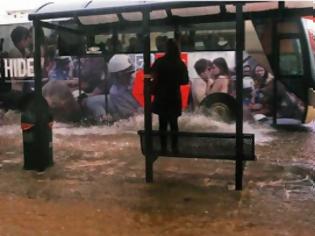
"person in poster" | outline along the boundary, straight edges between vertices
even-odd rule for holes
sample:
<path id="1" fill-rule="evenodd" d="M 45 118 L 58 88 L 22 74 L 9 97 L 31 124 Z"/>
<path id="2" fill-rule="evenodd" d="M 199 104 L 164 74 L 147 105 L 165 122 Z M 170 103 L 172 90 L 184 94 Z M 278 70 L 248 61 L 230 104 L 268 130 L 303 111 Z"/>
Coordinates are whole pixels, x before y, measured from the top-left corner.
<path id="1" fill-rule="evenodd" d="M 232 95 L 231 87 L 231 78 L 229 70 L 227 63 L 225 59 L 221 57 L 220 57 L 213 60 L 213 69 L 212 73 L 214 77 L 214 82 L 209 93 L 209 94 L 216 93 L 227 93 L 231 95 Z"/>
<path id="2" fill-rule="evenodd" d="M 128 55 L 118 54 L 120 55 L 115 55 L 109 60 L 108 67 L 108 75 L 105 79 L 107 84 L 107 90 L 106 94 L 94 94 L 82 99 L 81 103 L 84 109 L 89 113 L 93 120 L 101 123 L 106 122 L 112 122 L 121 119 L 125 119 L 130 117 L 142 111 L 142 109 L 140 105 L 132 94 L 131 88 L 132 90 L 133 75 L 135 71 L 130 59 Z"/>
<path id="3" fill-rule="evenodd" d="M 121 118 L 127 118 L 133 115 L 141 110 L 141 107 L 132 94 L 133 75 L 135 71 L 130 59 L 128 55 L 114 55 L 110 60 L 108 64 L 108 70 L 110 74 L 113 83 L 109 91 L 109 93 L 112 105 L 115 111 L 115 115 Z"/>
<path id="4" fill-rule="evenodd" d="M 23 26 L 17 26 L 17 27 L 13 29 L 10 36 L 12 41 L 15 47 L 11 49 L 8 54 L 9 58 L 28 58 L 32 56 L 31 52 L 29 50 L 30 47 L 32 42 L 32 37 L 30 33 L 29 29 Z M 16 91 L 26 92 L 30 92 L 31 90 L 31 85 L 27 82 L 29 81 L 22 81 L 28 77 L 23 78 L 19 78 L 12 76 L 11 77 L 12 89 Z"/>
<path id="5" fill-rule="evenodd" d="M 212 78 L 212 73 L 213 63 L 209 60 L 202 58 L 198 60 L 197 60 L 195 64 L 194 63 L 194 68 L 199 77 L 191 79 L 191 87 L 192 105 L 192 109 L 194 110 L 199 106 L 201 102 L 209 93 L 212 85 L 213 85 L 214 81 Z"/>
<path id="6" fill-rule="evenodd" d="M 256 91 L 255 102 L 250 107 L 252 112 L 255 114 L 260 114 L 264 115 L 268 117 L 272 116 L 273 112 L 273 106 L 274 94 L 273 92 L 274 80 L 273 76 L 269 74 L 267 70 L 262 66 L 258 64 L 253 71 L 253 76 L 255 83 L 255 93 Z M 303 105 L 299 98 L 292 93 L 287 90 L 284 84 L 277 80 L 277 118 L 288 118 L 300 120 L 303 115 L 304 109 Z"/>

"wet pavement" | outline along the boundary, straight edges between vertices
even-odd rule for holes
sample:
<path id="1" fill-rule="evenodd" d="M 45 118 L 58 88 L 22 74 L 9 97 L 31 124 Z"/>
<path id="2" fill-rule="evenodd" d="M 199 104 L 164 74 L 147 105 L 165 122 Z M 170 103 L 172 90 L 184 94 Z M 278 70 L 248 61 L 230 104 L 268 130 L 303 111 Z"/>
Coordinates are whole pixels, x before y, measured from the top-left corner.
<path id="1" fill-rule="evenodd" d="M 0 235 L 182 235 L 288 235 L 311 236 L 315 235 L 315 159 L 313 154 L 315 150 L 315 133 L 309 129 L 294 131 L 275 131 L 270 128 L 245 125 L 245 130 L 256 133 L 256 162 L 247 162 L 244 174 L 244 190 L 240 192 L 234 191 L 234 163 L 229 161 L 219 161 L 195 159 L 158 159 L 155 165 L 155 182 L 147 185 L 144 180 L 144 159 L 140 151 L 139 138 L 135 132 L 144 124 L 141 120 L 134 120 L 130 123 L 120 123 L 113 127 L 75 127 L 68 125 L 57 124 L 54 129 L 54 166 L 43 173 L 22 170 L 22 147 L 21 132 L 16 124 L 1 125 L 0 145 Z M 184 117 L 181 123 L 181 129 L 186 130 L 208 127 L 210 123 L 197 119 L 188 124 Z"/>

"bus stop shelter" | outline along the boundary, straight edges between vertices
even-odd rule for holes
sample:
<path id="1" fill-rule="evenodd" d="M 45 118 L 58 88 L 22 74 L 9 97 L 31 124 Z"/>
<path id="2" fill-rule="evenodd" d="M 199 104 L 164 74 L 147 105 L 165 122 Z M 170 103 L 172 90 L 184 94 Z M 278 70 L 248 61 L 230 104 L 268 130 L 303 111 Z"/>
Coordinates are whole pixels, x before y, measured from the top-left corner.
<path id="1" fill-rule="evenodd" d="M 42 39 L 42 28 L 54 29 L 58 32 L 66 32 L 89 37 L 99 33 L 103 33 L 110 32 L 114 29 L 118 31 L 130 30 L 142 27 L 144 68 L 145 120 L 145 129 L 143 134 L 144 140 L 142 144 L 145 148 L 146 158 L 146 180 L 150 183 L 153 179 L 153 163 L 155 159 L 152 149 L 153 136 L 152 125 L 152 120 L 149 89 L 150 83 L 150 26 L 165 24 L 174 26 L 187 23 L 197 23 L 227 21 L 225 20 L 235 21 L 236 29 L 236 48 L 235 53 L 236 75 L 236 126 L 235 133 L 232 138 L 235 140 L 233 160 L 235 160 L 235 190 L 242 190 L 244 162 L 244 153 L 243 110 L 243 97 L 242 92 L 244 37 L 244 21 L 254 15 L 259 16 L 279 15 L 285 12 L 300 15 L 310 8 L 298 2 L 257 2 L 253 1 L 245 2 L 196 1 L 95 1 L 84 1 L 73 4 L 60 4 L 48 3 L 37 9 L 37 11 L 29 15 L 29 19 L 33 22 L 35 39 L 34 52 L 35 90 L 36 99 L 40 100 L 42 96 L 41 50 L 40 50 Z M 73 19 L 73 26 L 66 26 L 62 24 L 63 20 Z M 39 105 L 36 111 L 39 115 L 42 111 Z M 275 50 L 274 57 L 278 58 L 277 54 L 278 50 Z M 277 68 L 274 73 L 277 77 Z M 276 86 L 274 92 L 277 93 Z M 275 60 L 276 64 L 280 62 Z M 226 137 L 225 133 L 222 137 Z M 250 145 L 254 146 L 254 142 Z"/>

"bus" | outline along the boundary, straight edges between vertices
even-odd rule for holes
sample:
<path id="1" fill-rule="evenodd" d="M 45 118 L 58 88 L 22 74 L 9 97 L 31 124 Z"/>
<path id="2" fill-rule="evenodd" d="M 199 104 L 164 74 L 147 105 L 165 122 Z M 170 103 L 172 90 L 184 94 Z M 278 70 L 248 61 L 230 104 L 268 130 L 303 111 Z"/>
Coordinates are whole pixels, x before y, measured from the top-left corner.
<path id="1" fill-rule="evenodd" d="M 81 1 L 70 4 L 58 4 L 47 2 L 29 15 L 32 21 L 18 22 L 1 22 L 1 87 L 0 106 L 4 109 L 19 108 L 24 95 L 34 90 L 34 28 L 32 23 L 38 21 L 41 27 L 41 78 L 42 92 L 57 119 L 64 121 L 77 121 L 86 118 L 93 120 L 110 120 L 114 121 L 128 117 L 140 111 L 144 104 L 143 86 L 144 76 L 144 38 L 148 33 L 150 37 L 150 62 L 163 55 L 165 41 L 173 37 L 181 47 L 181 57 L 189 69 L 190 85 L 182 87 L 183 107 L 187 112 L 199 111 L 233 119 L 236 113 L 235 106 L 236 82 L 236 10 L 233 2 L 198 1 L 194 2 L 172 1 Z M 308 1 L 263 1 L 259 2 L 249 1 L 243 3 L 244 29 L 245 33 L 243 59 L 243 96 L 244 118 L 251 120 L 258 120 L 276 124 L 301 124 L 314 120 L 315 92 L 314 23 L 312 2 Z M 205 93 L 206 82 L 201 79 L 196 65 L 201 61 L 213 63 L 218 58 L 223 58 L 228 66 L 230 82 L 227 96 L 221 92 Z M 125 95 L 127 100 L 116 98 L 114 88 L 115 80 L 112 74 L 130 67 L 133 73 Z M 142 28 L 145 9 L 149 9 L 150 24 L 146 33 Z M 255 72 L 259 70 L 265 70 L 264 75 L 260 76 Z M 202 94 L 198 101 L 193 94 Z M 136 104 L 130 103 L 133 98 Z"/>

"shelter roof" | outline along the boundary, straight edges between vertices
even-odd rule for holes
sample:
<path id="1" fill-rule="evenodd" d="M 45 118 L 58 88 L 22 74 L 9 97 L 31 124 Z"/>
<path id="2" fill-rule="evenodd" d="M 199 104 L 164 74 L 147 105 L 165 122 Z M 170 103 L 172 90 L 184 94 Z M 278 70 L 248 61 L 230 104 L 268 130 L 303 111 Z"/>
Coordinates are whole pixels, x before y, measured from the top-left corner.
<path id="1" fill-rule="evenodd" d="M 205 16 L 230 15 L 235 13 L 235 2 L 231 1 L 200 1 L 164 0 L 160 1 L 154 0 L 135 0 L 125 1 L 91 0 L 80 0 L 82 1 L 67 3 L 59 3 L 49 2 L 39 8 L 33 13 L 29 15 L 29 20 L 46 20 L 60 18 L 74 18 L 78 20 L 81 25 L 91 25 L 113 23 L 122 21 L 127 22 L 134 22 L 142 20 L 142 11 L 145 9 L 150 9 L 150 20 L 160 20 L 173 17 L 182 18 L 201 16 Z M 308 15 L 304 12 L 309 10 L 309 16 L 314 12 L 312 1 L 285 1 L 281 3 L 276 1 L 249 1 L 244 3 L 243 10 L 245 14 L 265 13 L 279 10 L 286 11 L 297 12 L 303 15 Z"/>

